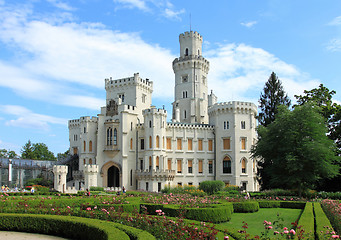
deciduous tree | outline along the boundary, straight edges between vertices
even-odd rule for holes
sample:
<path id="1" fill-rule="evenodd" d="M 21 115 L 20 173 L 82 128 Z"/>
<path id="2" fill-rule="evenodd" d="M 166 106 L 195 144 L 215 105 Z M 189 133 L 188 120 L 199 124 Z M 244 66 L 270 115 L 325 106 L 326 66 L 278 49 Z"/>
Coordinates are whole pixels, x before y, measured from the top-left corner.
<path id="1" fill-rule="evenodd" d="M 296 107 L 291 111 L 285 106 L 280 106 L 275 120 L 266 127 L 262 126 L 258 127 L 258 141 L 252 150 L 253 157 L 259 158 L 263 161 L 270 163 L 264 172 L 270 177 L 269 186 L 273 188 L 298 189 L 300 194 L 305 188 L 311 188 L 319 179 L 327 177 L 330 178 L 338 175 L 339 167 L 337 163 L 340 161 L 340 157 L 336 156 L 334 151 L 336 146 L 333 141 L 326 136 L 328 130 L 325 124 L 325 119 L 321 116 L 319 107 L 309 103 Z"/>

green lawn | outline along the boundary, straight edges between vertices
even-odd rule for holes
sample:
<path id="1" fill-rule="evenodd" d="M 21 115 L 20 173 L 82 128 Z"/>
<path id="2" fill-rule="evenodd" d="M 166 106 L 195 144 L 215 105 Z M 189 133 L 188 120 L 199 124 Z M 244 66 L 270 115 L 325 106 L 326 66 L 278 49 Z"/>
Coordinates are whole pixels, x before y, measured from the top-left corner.
<path id="1" fill-rule="evenodd" d="M 243 220 L 248 224 L 247 232 L 252 235 L 260 235 L 264 230 L 264 226 L 263 224 L 264 220 L 274 223 L 274 221 L 278 220 L 277 214 L 279 214 L 279 218 L 283 218 L 283 222 L 281 219 L 278 224 L 283 224 L 284 227 L 288 227 L 289 229 L 292 227 L 291 223 L 296 221 L 299 217 L 303 209 L 298 209 L 276 208 L 261 208 L 258 212 L 252 213 L 233 213 L 230 221 L 225 223 L 217 224 L 217 226 L 228 228 L 233 228 L 239 230 L 243 229 Z M 274 224 L 273 228 L 277 227 Z"/>

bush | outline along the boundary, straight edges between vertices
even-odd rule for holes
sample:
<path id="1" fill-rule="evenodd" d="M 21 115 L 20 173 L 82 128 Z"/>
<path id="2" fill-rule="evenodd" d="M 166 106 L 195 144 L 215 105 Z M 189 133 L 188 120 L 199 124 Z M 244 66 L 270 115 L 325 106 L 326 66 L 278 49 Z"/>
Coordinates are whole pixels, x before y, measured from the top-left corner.
<path id="1" fill-rule="evenodd" d="M 225 185 L 223 181 L 217 180 L 215 181 L 204 181 L 200 183 L 199 188 L 201 190 L 202 190 L 208 194 L 211 195 L 219 191 L 222 191 Z"/>
<path id="2" fill-rule="evenodd" d="M 104 188 L 102 187 L 97 187 L 91 186 L 90 189 L 90 191 L 104 191 Z"/>
<path id="3" fill-rule="evenodd" d="M 239 213 L 248 213 L 257 212 L 259 210 L 259 206 L 258 202 L 253 201 L 249 201 L 247 202 L 233 202 L 233 208 L 234 212 Z"/>
<path id="4" fill-rule="evenodd" d="M 332 226 L 326 215 L 322 209 L 320 203 L 315 202 L 313 205 L 314 209 L 316 225 L 316 230 L 317 239 L 325 239 L 326 231 L 332 232 L 333 231 Z M 328 229 L 325 228 L 328 227 Z"/>
<path id="5" fill-rule="evenodd" d="M 258 204 L 259 202 L 259 207 L 262 208 L 280 208 L 281 206 L 280 202 L 278 201 L 259 201 Z"/>
<path id="6" fill-rule="evenodd" d="M 302 226 L 302 228 L 306 231 L 303 233 L 303 237 L 306 239 L 315 239 L 314 236 L 314 220 L 313 207 L 312 202 L 307 202 L 299 220 L 298 225 L 298 226 Z"/>
<path id="7" fill-rule="evenodd" d="M 300 209 L 304 209 L 306 204 L 306 202 L 298 201 L 280 201 L 280 207 L 283 208 Z"/>
<path id="8" fill-rule="evenodd" d="M 321 202 L 321 205 L 325 213 L 332 225 L 335 230 L 340 234 L 341 232 L 341 210 L 340 201 L 326 199 Z"/>
<path id="9" fill-rule="evenodd" d="M 8 231 L 20 231 L 47 234 L 65 237 L 75 239 L 97 239 L 101 240 L 112 239 L 130 239 L 128 235 L 122 231 L 116 228 L 109 222 L 99 220 L 79 218 L 80 217 L 60 216 L 25 214 L 0 214 L 0 229 Z"/>

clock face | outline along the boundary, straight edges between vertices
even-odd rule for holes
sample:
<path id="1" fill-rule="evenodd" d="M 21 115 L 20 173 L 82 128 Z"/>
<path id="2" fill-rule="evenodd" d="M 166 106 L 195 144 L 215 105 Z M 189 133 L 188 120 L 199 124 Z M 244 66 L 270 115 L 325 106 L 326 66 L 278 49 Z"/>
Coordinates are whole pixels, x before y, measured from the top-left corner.
<path id="1" fill-rule="evenodd" d="M 182 76 L 182 82 L 188 82 L 188 76 Z"/>

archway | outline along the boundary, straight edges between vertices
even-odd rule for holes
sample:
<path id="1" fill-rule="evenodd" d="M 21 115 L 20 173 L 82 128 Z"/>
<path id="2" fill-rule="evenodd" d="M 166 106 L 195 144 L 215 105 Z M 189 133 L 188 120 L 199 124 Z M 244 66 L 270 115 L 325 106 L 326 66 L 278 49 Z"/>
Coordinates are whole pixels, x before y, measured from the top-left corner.
<path id="1" fill-rule="evenodd" d="M 111 166 L 108 170 L 107 175 L 107 186 L 110 187 L 119 187 L 120 185 L 119 181 L 120 175 L 119 169 L 115 166 Z"/>

